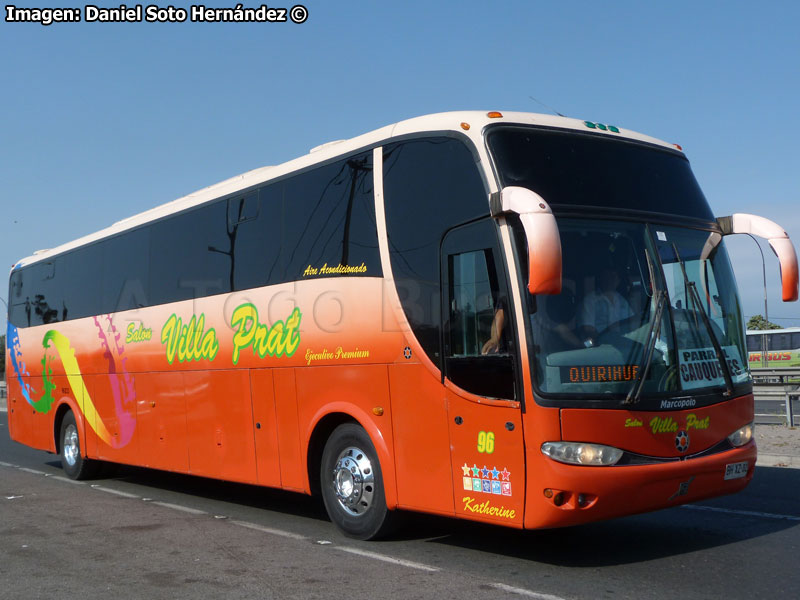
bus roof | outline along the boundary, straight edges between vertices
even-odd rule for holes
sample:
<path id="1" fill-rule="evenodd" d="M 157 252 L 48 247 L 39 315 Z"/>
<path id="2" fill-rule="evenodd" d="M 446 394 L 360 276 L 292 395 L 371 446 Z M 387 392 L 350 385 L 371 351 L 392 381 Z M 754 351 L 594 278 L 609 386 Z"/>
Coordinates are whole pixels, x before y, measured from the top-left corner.
<path id="1" fill-rule="evenodd" d="M 477 148 L 481 148 L 483 131 L 486 126 L 502 123 L 507 124 L 533 125 L 586 132 L 606 133 L 615 137 L 620 137 L 665 147 L 673 150 L 680 150 L 679 146 L 629 130 L 578 119 L 534 113 L 515 112 L 457 111 L 426 115 L 398 122 L 350 139 L 324 143 L 312 149 L 309 153 L 276 166 L 261 167 L 198 190 L 185 196 L 121 220 L 106 228 L 50 249 L 37 251 L 32 255 L 17 262 L 11 270 L 35 263 L 71 250 L 106 238 L 239 191 L 244 190 L 280 177 L 385 141 L 397 137 L 429 132 L 456 132 L 471 139 Z"/>
<path id="2" fill-rule="evenodd" d="M 790 327 L 786 328 L 775 329 L 761 330 L 747 330 L 745 334 L 749 335 L 779 334 L 786 333 L 800 333 L 800 327 Z"/>

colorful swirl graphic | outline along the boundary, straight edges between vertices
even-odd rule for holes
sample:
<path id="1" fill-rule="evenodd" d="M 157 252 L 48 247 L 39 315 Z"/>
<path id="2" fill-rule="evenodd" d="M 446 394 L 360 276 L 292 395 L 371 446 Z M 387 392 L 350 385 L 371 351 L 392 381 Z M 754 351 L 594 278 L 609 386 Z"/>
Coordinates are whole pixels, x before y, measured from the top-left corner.
<path id="1" fill-rule="evenodd" d="M 55 330 L 50 330 L 45 333 L 42 343 L 45 349 L 45 356 L 42 363 L 46 367 L 49 362 L 47 352 L 51 342 L 58 354 L 74 396 L 80 410 L 83 414 L 87 423 L 105 443 L 111 445 L 112 437 L 99 415 L 86 387 L 77 361 L 75 357 L 75 352 L 66 336 Z M 52 371 L 44 370 L 43 375 L 45 393 L 42 400 L 50 396 L 50 400 L 47 409 L 52 405 L 52 397 L 50 393 L 55 386 L 50 379 Z"/>
<path id="2" fill-rule="evenodd" d="M 30 375 L 26 368 L 24 361 L 23 363 L 18 330 L 11 322 L 7 322 L 7 344 L 9 351 L 10 360 L 16 377 L 20 385 L 21 391 L 23 396 L 30 405 L 35 407 L 35 403 L 32 397 L 33 389 L 28 382 L 23 381 L 23 376 L 28 376 Z"/>
<path id="3" fill-rule="evenodd" d="M 56 330 L 48 330 L 41 341 L 44 351 L 42 359 L 42 380 L 43 390 L 41 398 L 35 400 L 35 389 L 23 379 L 30 376 L 23 359 L 18 329 L 9 322 L 7 328 L 7 336 L 10 360 L 24 398 L 37 412 L 44 413 L 50 411 L 55 401 L 52 363 L 55 358 L 49 351 L 54 350 L 61 363 L 76 402 L 87 423 L 103 442 L 114 448 L 123 447 L 131 441 L 135 428 L 135 390 L 132 377 L 126 370 L 126 360 L 120 334 L 114 325 L 110 315 L 94 318 L 104 357 L 108 363 L 108 377 L 114 401 L 114 409 L 119 425 L 119 436 L 112 436 L 96 408 L 87 388 L 73 349 L 68 338 Z M 100 320 L 108 323 L 107 335 Z"/>
<path id="4" fill-rule="evenodd" d="M 114 325 L 110 315 L 106 315 L 100 318 L 107 322 L 109 337 L 105 332 L 98 317 L 93 318 L 98 331 L 98 336 L 104 351 L 104 357 L 108 363 L 108 378 L 114 400 L 114 406 L 119 425 L 120 432 L 119 436 L 111 446 L 115 447 L 122 447 L 128 444 L 132 438 L 135 428 L 135 419 L 133 415 L 135 408 L 135 390 L 133 379 L 126 369 L 127 358 L 123 356 L 125 350 L 124 345 L 120 343 L 121 335 Z M 126 411 L 126 406 L 131 408 Z M 111 343 L 108 341 L 111 336 Z"/>

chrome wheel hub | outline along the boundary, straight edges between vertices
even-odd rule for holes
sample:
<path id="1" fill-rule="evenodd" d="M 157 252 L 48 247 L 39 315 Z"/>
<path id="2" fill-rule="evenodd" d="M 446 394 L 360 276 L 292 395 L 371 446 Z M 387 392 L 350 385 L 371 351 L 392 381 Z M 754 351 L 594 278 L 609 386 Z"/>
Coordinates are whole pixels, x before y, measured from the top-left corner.
<path id="1" fill-rule="evenodd" d="M 74 466 L 80 454 L 79 441 L 77 429 L 75 425 L 70 424 L 67 427 L 64 434 L 63 447 L 63 455 L 68 465 Z"/>
<path id="2" fill-rule="evenodd" d="M 373 501 L 375 488 L 373 467 L 367 456 L 361 449 L 354 447 L 348 447 L 338 457 L 332 473 L 333 488 L 340 506 L 349 514 L 356 516 L 363 514 L 369 509 Z"/>

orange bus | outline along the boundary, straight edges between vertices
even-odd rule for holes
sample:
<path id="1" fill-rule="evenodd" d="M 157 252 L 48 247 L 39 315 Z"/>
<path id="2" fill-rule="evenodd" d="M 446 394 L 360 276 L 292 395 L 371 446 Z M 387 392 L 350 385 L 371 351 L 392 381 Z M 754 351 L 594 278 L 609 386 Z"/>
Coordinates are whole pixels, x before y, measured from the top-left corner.
<path id="1" fill-rule="evenodd" d="M 80 480 L 107 461 L 321 495 L 332 520 L 345 534 L 365 540 L 385 533 L 398 510 L 420 511 L 522 528 L 565 526 L 667 507 L 742 490 L 750 482 L 755 462 L 752 389 L 739 298 L 722 237 L 743 231 L 767 237 L 780 258 L 784 301 L 797 299 L 797 258 L 785 232 L 771 221 L 746 214 L 715 219 L 679 147 L 621 128 L 588 121 L 524 113 L 453 112 L 410 119 L 346 141 L 326 144 L 284 165 L 257 169 L 122 221 L 96 233 L 19 261 L 10 272 L 7 367 L 10 436 L 22 444 L 60 454 L 66 475 Z"/>

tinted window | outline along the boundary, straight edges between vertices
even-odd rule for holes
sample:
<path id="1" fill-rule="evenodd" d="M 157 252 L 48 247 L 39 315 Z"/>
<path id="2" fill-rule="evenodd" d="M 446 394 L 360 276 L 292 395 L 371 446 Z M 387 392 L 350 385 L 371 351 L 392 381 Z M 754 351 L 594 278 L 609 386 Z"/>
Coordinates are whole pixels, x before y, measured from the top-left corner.
<path id="1" fill-rule="evenodd" d="M 149 228 L 146 227 L 131 231 L 105 241 L 100 244 L 103 255 L 103 277 L 102 308 L 99 312 L 104 314 L 149 306 Z"/>
<path id="2" fill-rule="evenodd" d="M 55 276 L 56 290 L 60 307 L 56 307 L 59 312 L 59 321 L 84 317 L 99 314 L 101 310 L 101 299 L 102 293 L 101 280 L 103 268 L 100 245 L 95 244 L 55 257 Z"/>
<path id="3" fill-rule="evenodd" d="M 155 223 L 150 230 L 150 300 L 153 305 L 201 297 L 232 291 L 233 265 L 232 241 L 228 228 L 227 203 L 218 202 Z"/>
<path id="4" fill-rule="evenodd" d="M 486 136 L 495 160 L 503 186 L 522 186 L 537 192 L 556 210 L 559 206 L 590 206 L 665 213 L 713 221 L 713 215 L 685 157 L 675 152 L 643 144 L 614 139 L 608 135 L 593 135 L 526 127 L 504 127 L 494 129 Z"/>
<path id="5" fill-rule="evenodd" d="M 405 314 L 415 334 L 428 355 L 435 364 L 440 365 L 439 340 L 440 302 L 439 249 L 442 238 L 447 230 L 459 224 L 488 214 L 488 196 L 473 155 L 465 145 L 456 139 L 442 137 L 393 144 L 384 148 L 384 194 L 389 244 L 393 273 Z"/>
<path id="6" fill-rule="evenodd" d="M 228 200 L 229 228 L 233 250 L 233 286 L 235 290 L 249 289 L 279 282 L 281 241 L 282 183 L 265 186 L 243 196 Z"/>
<path id="7" fill-rule="evenodd" d="M 24 309 L 26 317 L 31 326 L 54 323 L 60 321 L 62 305 L 55 279 L 55 263 L 52 259 L 45 262 L 39 262 L 25 269 L 24 280 L 25 292 Z"/>
<path id="8" fill-rule="evenodd" d="M 774 350 L 779 351 L 788 350 L 792 348 L 791 341 L 791 334 L 787 333 L 783 333 L 781 334 L 772 334 L 770 341 L 770 350 Z"/>
<path id="9" fill-rule="evenodd" d="M 762 350 L 762 336 L 758 335 L 746 335 L 748 351 L 753 352 Z"/>
<path id="10" fill-rule="evenodd" d="M 14 325 L 18 327 L 26 327 L 30 325 L 29 319 L 30 305 L 26 301 L 26 294 L 28 294 L 28 288 L 25 283 L 25 276 L 27 269 L 17 269 L 10 275 L 8 303 L 8 320 Z"/>
<path id="11" fill-rule="evenodd" d="M 509 399 L 514 399 L 514 362 L 511 352 L 515 345 L 504 272 L 500 259 L 495 225 L 489 218 L 449 232 L 443 243 L 443 263 L 447 293 L 445 307 L 446 317 L 444 335 L 445 342 L 446 376 L 463 389 L 484 396 Z"/>
<path id="12" fill-rule="evenodd" d="M 67 317 L 74 318 L 70 311 L 65 305 L 63 295 L 56 278 L 56 259 L 50 259 L 15 271 L 11 277 L 9 299 L 9 319 L 12 324 L 21 327 L 34 326 L 59 322 Z M 67 274 L 62 264 L 61 272 L 63 277 L 67 279 Z"/>
<path id="13" fill-rule="evenodd" d="M 26 327 L 94 315 L 115 312 L 307 278 L 313 276 L 382 275 L 375 222 L 371 151 L 194 209 L 14 272 L 9 283 L 9 320 L 16 326 Z"/>
<path id="14" fill-rule="evenodd" d="M 370 152 L 312 170 L 285 181 L 283 219 L 282 280 L 290 281 L 313 277 L 336 276 L 381 276 L 381 271 L 374 212 L 372 156 Z"/>
<path id="15" fill-rule="evenodd" d="M 491 251 L 482 249 L 450 255 L 449 260 L 450 301 L 449 306 L 449 332 L 447 336 L 449 347 L 448 356 L 482 356 L 484 345 L 489 344 L 493 333 L 493 320 L 497 303 L 496 277 L 493 285 L 489 273 L 489 262 L 492 258 Z M 498 343 L 497 348 L 505 345 Z"/>

